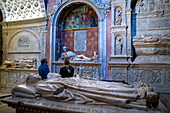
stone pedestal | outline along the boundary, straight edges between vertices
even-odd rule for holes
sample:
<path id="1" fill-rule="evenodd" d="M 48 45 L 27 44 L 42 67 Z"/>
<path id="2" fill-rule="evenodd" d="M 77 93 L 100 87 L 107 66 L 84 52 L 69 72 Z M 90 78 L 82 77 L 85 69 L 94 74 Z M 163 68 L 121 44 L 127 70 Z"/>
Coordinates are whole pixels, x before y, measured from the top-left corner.
<path id="1" fill-rule="evenodd" d="M 111 61 L 110 60 L 109 65 L 111 68 L 111 74 L 112 80 L 117 81 L 122 81 L 127 82 L 128 80 L 128 71 L 129 73 L 128 69 L 131 63 L 130 58 L 131 57 L 119 55 L 114 55 L 110 57 Z"/>
<path id="2" fill-rule="evenodd" d="M 101 77 L 99 77 L 100 70 L 101 64 L 102 63 L 88 62 L 70 62 L 74 69 L 74 75 L 80 74 L 80 72 L 83 77 L 88 77 L 99 80 Z M 53 72 L 58 73 L 60 72 L 61 67 L 65 66 L 64 65 L 64 62 L 56 61 L 52 63 L 53 65 L 53 70 L 54 68 Z"/>
<path id="3" fill-rule="evenodd" d="M 20 84 L 25 84 L 27 76 L 31 74 L 37 74 L 38 72 L 38 70 L 36 69 L 19 69 L 5 68 L 1 67 L 0 70 L 0 88 L 1 88 L 0 90 L 6 92 L 11 92 L 11 89 L 16 86 Z"/>

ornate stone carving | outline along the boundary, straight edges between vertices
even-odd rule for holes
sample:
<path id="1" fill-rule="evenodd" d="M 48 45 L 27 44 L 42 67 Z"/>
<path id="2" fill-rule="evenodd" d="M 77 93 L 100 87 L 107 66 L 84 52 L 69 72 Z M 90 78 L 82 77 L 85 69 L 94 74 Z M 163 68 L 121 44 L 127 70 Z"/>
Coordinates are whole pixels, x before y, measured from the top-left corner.
<path id="1" fill-rule="evenodd" d="M 118 69 L 120 70 L 113 69 L 112 72 L 113 80 L 118 81 L 125 81 L 126 74 L 126 70 L 122 70 Z"/>
<path id="2" fill-rule="evenodd" d="M 12 21 L 26 19 L 31 19 L 36 18 L 45 17 L 45 10 L 44 3 L 42 0 L 41 2 L 38 0 L 25 0 L 20 2 L 18 1 L 9 1 L 7 2 L 4 0 L 4 4 L 1 6 L 5 9 L 3 10 L 7 10 L 4 12 L 8 12 L 7 19 L 5 16 L 4 21 Z"/>
<path id="3" fill-rule="evenodd" d="M 104 7 L 103 16 L 102 20 L 104 20 L 107 16 L 110 11 L 111 7 L 111 4 L 105 4 Z"/>
<path id="4" fill-rule="evenodd" d="M 9 59 L 9 58 L 5 61 L 5 66 L 6 64 L 7 68 L 22 68 L 33 69 L 34 67 L 34 70 L 37 66 L 36 67 L 37 63 L 37 62 L 35 58 L 31 59 L 24 58 L 16 59 Z"/>
<path id="5" fill-rule="evenodd" d="M 161 76 L 163 76 L 161 70 L 135 70 L 134 73 L 134 82 L 138 82 L 142 81 L 146 83 L 151 83 L 160 84 L 162 81 Z"/>
<path id="6" fill-rule="evenodd" d="M 122 8 L 121 7 L 117 7 L 115 10 L 115 16 L 116 14 L 115 19 L 116 23 L 115 21 L 116 25 L 122 25 Z"/>
<path id="7" fill-rule="evenodd" d="M 29 74 L 21 73 L 10 73 L 9 75 L 8 84 L 24 84 L 25 83 L 25 79 L 28 75 Z"/>
<path id="8" fill-rule="evenodd" d="M 94 66 L 92 69 L 93 78 L 98 79 L 100 78 L 98 78 L 99 76 L 99 70 L 98 66 Z"/>
<path id="9" fill-rule="evenodd" d="M 161 11 L 166 10 L 168 5 L 169 5 L 169 0 L 148 0 L 150 1 L 146 0 L 139 0 L 136 5 L 136 11 L 137 13 L 148 12 L 157 11 Z"/>
<path id="10" fill-rule="evenodd" d="M 115 42 L 116 40 L 116 50 L 115 48 L 116 52 L 116 55 L 122 55 L 123 45 L 123 40 L 122 36 L 119 35 L 117 36 Z"/>
<path id="11" fill-rule="evenodd" d="M 170 35 L 168 34 L 149 34 L 145 35 L 138 35 L 133 38 L 133 44 L 136 50 L 137 55 L 168 55 L 169 51 L 168 52 L 169 48 L 170 41 L 169 39 Z"/>
<path id="12" fill-rule="evenodd" d="M 165 78 L 166 81 L 166 84 L 170 84 L 170 70 L 166 70 L 165 73 L 166 73 L 165 76 L 166 80 Z"/>

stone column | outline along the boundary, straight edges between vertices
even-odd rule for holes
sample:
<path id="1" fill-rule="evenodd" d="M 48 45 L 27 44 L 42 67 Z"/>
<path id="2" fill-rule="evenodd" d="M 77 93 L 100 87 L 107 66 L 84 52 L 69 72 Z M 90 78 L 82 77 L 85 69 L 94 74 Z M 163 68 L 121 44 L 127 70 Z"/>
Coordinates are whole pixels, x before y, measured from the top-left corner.
<path id="1" fill-rule="evenodd" d="M 128 68 L 131 62 L 129 54 L 127 50 L 129 45 L 128 45 L 129 40 L 127 36 L 127 25 L 126 20 L 127 22 L 126 11 L 126 3 L 121 1 L 120 2 L 116 1 L 112 1 L 111 7 L 112 15 L 111 36 L 112 34 L 112 42 L 111 44 L 112 48 L 111 52 L 112 51 L 110 58 L 109 66 L 111 66 L 111 76 L 112 80 L 117 81 L 123 81 L 127 82 L 128 80 Z"/>

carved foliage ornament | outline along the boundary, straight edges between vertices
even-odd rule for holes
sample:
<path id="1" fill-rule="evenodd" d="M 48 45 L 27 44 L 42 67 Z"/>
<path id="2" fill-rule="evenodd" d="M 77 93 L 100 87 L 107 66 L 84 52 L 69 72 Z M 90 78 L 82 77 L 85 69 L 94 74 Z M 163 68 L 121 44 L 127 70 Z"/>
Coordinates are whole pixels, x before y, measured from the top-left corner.
<path id="1" fill-rule="evenodd" d="M 162 74 L 161 70 L 152 70 L 154 71 L 150 70 L 136 70 L 134 74 L 134 82 L 138 82 L 142 81 L 146 83 L 161 83 L 162 80 L 161 79 Z"/>
<path id="2" fill-rule="evenodd" d="M 125 71 L 127 70 L 112 70 L 113 81 L 114 80 L 121 81 L 125 81 L 126 73 Z"/>
<path id="3" fill-rule="evenodd" d="M 157 11 L 162 11 L 170 8 L 170 5 L 169 0 L 138 0 L 137 4 L 136 5 L 136 13 L 148 12 Z"/>

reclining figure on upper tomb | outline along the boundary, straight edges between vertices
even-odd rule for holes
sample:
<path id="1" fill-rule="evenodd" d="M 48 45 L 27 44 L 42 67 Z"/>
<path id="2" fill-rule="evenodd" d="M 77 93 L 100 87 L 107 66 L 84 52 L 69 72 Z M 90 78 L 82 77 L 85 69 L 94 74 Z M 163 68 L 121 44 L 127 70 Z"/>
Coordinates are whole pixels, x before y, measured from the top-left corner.
<path id="1" fill-rule="evenodd" d="M 63 103 L 80 104 L 106 106 L 115 106 L 125 108 L 133 108 L 146 110 L 148 105 L 151 107 L 157 107 L 159 98 L 159 96 L 157 93 L 153 92 L 151 87 L 150 87 L 146 84 L 142 82 L 136 87 L 126 84 L 115 82 L 111 82 L 92 80 L 74 77 L 66 78 L 61 78 L 61 75 L 54 73 L 50 73 L 50 77 L 46 80 L 41 80 L 41 78 L 37 75 L 30 75 L 27 77 L 26 84 L 24 85 L 19 85 L 12 90 L 13 98 L 14 99 L 20 99 L 22 102 L 22 98 L 27 99 L 38 99 L 37 101 L 41 100 L 50 103 L 51 101 L 55 102 L 55 101 Z"/>
<path id="2" fill-rule="evenodd" d="M 71 61 L 85 61 L 83 62 L 88 61 L 89 62 L 93 61 L 97 61 L 98 57 L 98 56 L 97 54 L 95 50 L 94 55 L 94 56 L 90 58 L 85 56 L 86 55 L 81 54 L 83 55 L 77 55 L 71 51 L 67 51 L 67 47 L 65 45 L 63 48 L 63 53 L 61 55 L 61 59 L 60 57 L 59 61 L 64 61 L 65 58 L 69 59 Z"/>
<path id="3" fill-rule="evenodd" d="M 22 58 L 14 59 L 8 58 L 5 62 L 6 67 L 9 68 L 25 68 L 29 69 L 34 68 L 35 70 L 36 66 L 36 59 L 34 58 L 30 59 L 32 58 Z"/>

